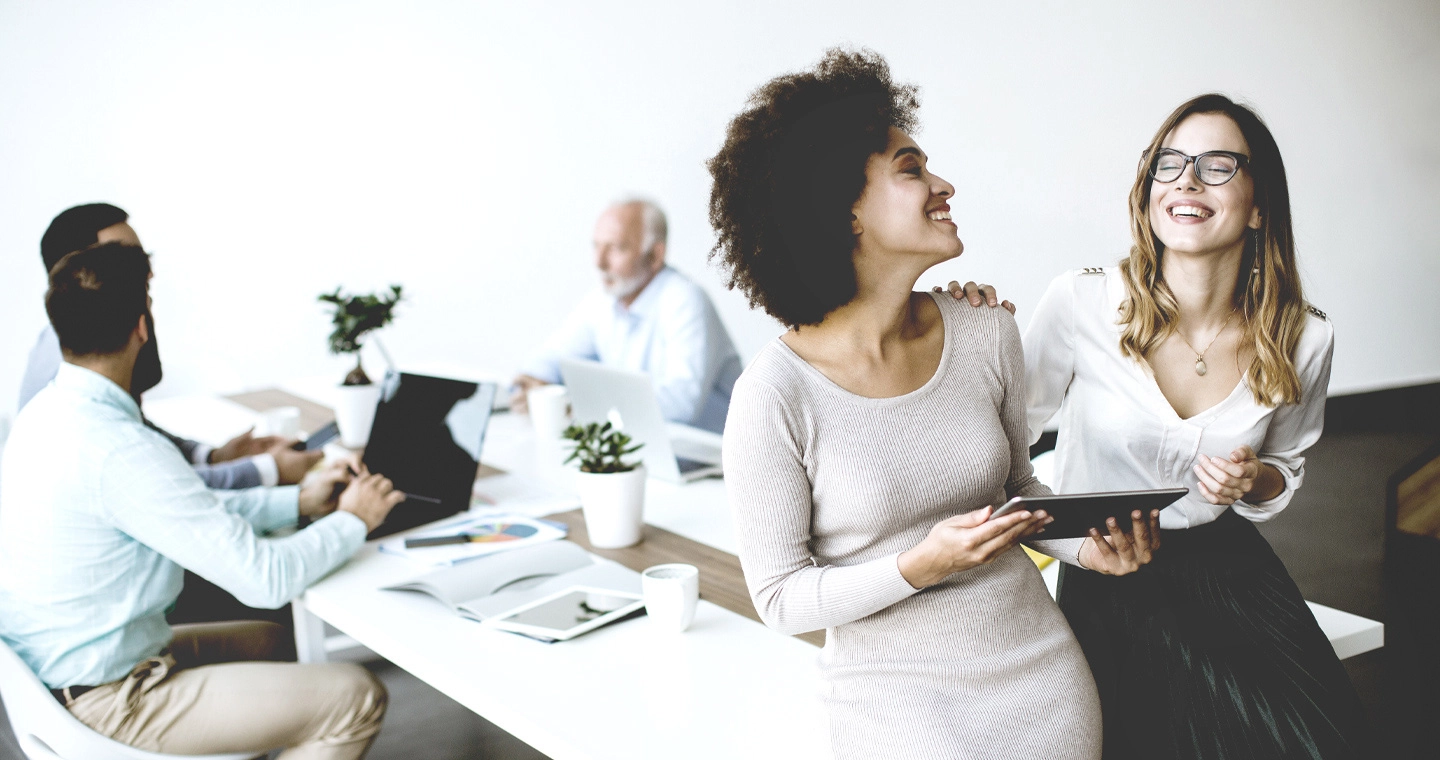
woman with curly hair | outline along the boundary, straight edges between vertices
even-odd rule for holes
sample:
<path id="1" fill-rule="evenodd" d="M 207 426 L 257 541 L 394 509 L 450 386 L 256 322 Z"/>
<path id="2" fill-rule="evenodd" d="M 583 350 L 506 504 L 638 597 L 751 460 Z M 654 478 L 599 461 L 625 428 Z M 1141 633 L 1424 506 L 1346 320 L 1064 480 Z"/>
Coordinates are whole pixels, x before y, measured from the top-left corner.
<path id="1" fill-rule="evenodd" d="M 1254 111 L 1215 93 L 1184 102 L 1163 122 L 1142 156 L 1129 197 L 1132 249 L 1120 265 L 1071 271 L 1055 279 L 1037 306 L 1025 337 L 1031 439 L 1060 411 L 1055 487 L 1071 493 L 1183 485 L 1192 493 L 1160 514 L 1165 550 L 1145 573 L 1113 579 L 1072 566 L 1062 567 L 1059 602 L 1089 659 L 1105 711 L 1105 759 L 1169 758 L 1243 760 L 1356 758 L 1363 755 L 1361 706 L 1346 673 L 1286 569 L 1254 526 L 1284 510 L 1304 478 L 1304 452 L 1321 436 L 1334 333 L 1325 314 L 1305 304 L 1299 280 L 1285 170 L 1275 138 Z"/>
<path id="2" fill-rule="evenodd" d="M 767 625 L 786 634 L 827 629 L 820 662 L 835 754 L 838 758 L 1027 757 L 1094 759 L 1101 749 L 1099 702 L 1082 653 L 1033 564 L 1016 544 L 1039 533 L 1049 517 L 1024 511 L 988 521 L 993 507 L 1013 496 L 1050 493 L 1032 476 L 1025 433 L 1023 356 L 1016 324 L 1007 312 L 961 306 L 948 297 L 912 291 L 922 272 L 963 252 L 947 201 L 955 188 L 929 171 L 926 155 L 911 138 L 918 106 L 915 87 L 895 85 L 879 55 L 834 50 L 813 70 L 776 78 L 762 86 L 729 126 L 723 148 L 708 164 L 714 179 L 709 214 L 719 236 L 715 251 L 735 288 L 790 329 L 765 347 L 735 385 L 724 444 L 724 462 L 745 576 L 756 608 Z M 1135 521 L 1133 537 L 1115 529 L 1096 563 L 1117 574 L 1133 571 L 1150 559 L 1153 516 Z"/>

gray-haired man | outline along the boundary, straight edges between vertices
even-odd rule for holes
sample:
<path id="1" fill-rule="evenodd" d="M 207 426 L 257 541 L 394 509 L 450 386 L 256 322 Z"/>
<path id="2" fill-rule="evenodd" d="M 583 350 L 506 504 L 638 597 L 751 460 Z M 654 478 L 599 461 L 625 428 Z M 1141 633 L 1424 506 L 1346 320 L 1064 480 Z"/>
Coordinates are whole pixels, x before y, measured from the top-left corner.
<path id="1" fill-rule="evenodd" d="M 583 297 L 563 323 L 528 362 L 514 382 L 513 409 L 524 409 L 524 393 L 537 385 L 560 382 L 559 359 L 566 358 L 590 359 L 617 368 L 646 373 L 652 378 L 662 414 L 668 420 L 722 432 L 734 383 L 743 368 L 733 344 L 705 291 L 666 264 L 667 226 L 664 214 L 652 201 L 630 198 L 608 207 L 597 221 L 593 238 L 594 262 L 600 274 L 601 288 Z"/>

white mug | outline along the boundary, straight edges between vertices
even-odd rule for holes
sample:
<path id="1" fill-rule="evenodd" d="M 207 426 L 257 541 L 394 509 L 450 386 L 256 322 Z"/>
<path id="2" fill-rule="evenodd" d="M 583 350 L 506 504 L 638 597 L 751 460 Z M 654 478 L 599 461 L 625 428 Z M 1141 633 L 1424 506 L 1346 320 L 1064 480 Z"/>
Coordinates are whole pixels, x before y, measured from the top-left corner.
<path id="1" fill-rule="evenodd" d="M 569 398 L 567 389 L 561 385 L 542 385 L 529 390 L 525 396 L 531 420 L 537 434 L 540 438 L 550 440 L 560 439 L 570 423 L 571 415 Z"/>
<path id="2" fill-rule="evenodd" d="M 300 420 L 301 412 L 299 408 L 294 406 L 282 406 L 262 412 L 259 416 L 254 434 L 256 437 L 275 436 L 283 438 L 292 438 L 297 437 L 300 431 Z"/>
<path id="3" fill-rule="evenodd" d="M 694 618 L 699 597 L 698 570 L 694 565 L 680 563 L 658 565 L 647 568 L 642 574 L 642 588 L 647 614 L 656 626 L 664 630 L 678 633 L 687 630 Z"/>

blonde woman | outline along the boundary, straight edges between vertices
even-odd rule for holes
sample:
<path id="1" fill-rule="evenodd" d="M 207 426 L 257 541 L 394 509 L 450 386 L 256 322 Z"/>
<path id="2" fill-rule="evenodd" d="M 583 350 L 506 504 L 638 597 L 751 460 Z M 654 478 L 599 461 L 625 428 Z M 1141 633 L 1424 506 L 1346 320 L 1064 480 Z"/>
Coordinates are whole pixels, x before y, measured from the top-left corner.
<path id="1" fill-rule="evenodd" d="M 1267 127 L 1251 110 L 1215 93 L 1184 103 L 1167 118 L 1144 153 L 1129 199 L 1133 247 L 1120 266 L 1073 271 L 1055 279 L 1037 306 L 1024 339 L 1031 439 L 1059 411 L 1055 489 L 1063 493 L 1187 485 L 1192 493 L 1160 514 L 1164 548 L 1143 572 L 1117 578 L 1086 570 L 1090 546 L 1075 540 L 1076 558 L 1062 572 L 1059 602 L 1088 658 L 1103 702 L 1105 758 L 1346 758 L 1363 756 L 1359 701 L 1337 657 L 1284 567 L 1254 526 L 1283 510 L 1304 478 L 1304 451 L 1321 436 L 1334 333 L 1325 315 L 1304 302 L 1297 270 L 1287 185 L 1279 149 Z"/>

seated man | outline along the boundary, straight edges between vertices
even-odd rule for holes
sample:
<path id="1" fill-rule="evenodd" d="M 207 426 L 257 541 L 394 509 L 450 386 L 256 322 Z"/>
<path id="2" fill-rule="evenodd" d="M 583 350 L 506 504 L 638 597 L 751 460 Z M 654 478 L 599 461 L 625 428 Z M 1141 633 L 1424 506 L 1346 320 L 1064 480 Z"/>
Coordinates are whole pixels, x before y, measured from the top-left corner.
<path id="1" fill-rule="evenodd" d="M 559 359 L 565 358 L 591 359 L 614 367 L 650 374 L 665 419 L 719 432 L 723 431 L 732 388 L 742 369 L 738 355 L 708 296 L 699 287 L 665 264 L 667 224 L 662 210 L 647 200 L 626 200 L 610 207 L 599 217 L 594 234 L 595 263 L 601 274 L 602 288 L 586 296 L 514 381 L 511 408 L 525 410 L 524 393 L 537 385 L 560 382 Z"/>
<path id="2" fill-rule="evenodd" d="M 293 748 L 282 757 L 361 758 L 379 729 L 387 701 L 384 689 L 365 669 L 352 664 L 298 664 L 271 662 L 278 638 L 274 624 L 253 622 L 174 628 L 166 624 L 165 611 L 180 591 L 182 568 L 189 568 L 254 606 L 279 607 L 347 560 L 403 497 L 384 477 L 362 471 L 333 503 L 331 493 L 347 475 L 338 469 L 310 476 L 298 487 L 211 491 L 168 440 L 144 425 L 131 391 L 137 359 L 150 336 L 148 256 L 138 247 L 113 243 L 69 254 L 52 271 L 45 305 L 65 358 L 55 377 L 18 415 L 0 461 L 0 637 L 30 666 L 74 716 L 103 735 L 148 751 L 191 755 Z M 309 526 L 285 538 L 264 538 L 262 532 L 294 523 L 301 514 L 316 518 Z"/>
<path id="3" fill-rule="evenodd" d="M 321 458 L 320 452 L 297 452 L 288 448 L 291 442 L 275 437 L 254 438 L 247 432 L 217 449 L 172 435 L 154 425 L 149 426 L 170 439 L 195 466 L 205 483 L 213 488 L 246 488 L 262 485 L 294 484 Z M 73 207 L 57 215 L 41 239 L 41 257 L 47 273 L 68 253 L 104 243 L 119 242 L 140 247 L 138 236 L 128 222 L 128 213 L 110 204 L 97 203 Z M 21 387 L 18 409 L 24 408 L 33 396 L 53 379 L 61 363 L 61 349 L 52 326 L 46 324 L 32 348 Z M 162 372 L 153 331 L 138 364 L 133 393 L 138 402 L 142 393 L 160 382 Z"/>

